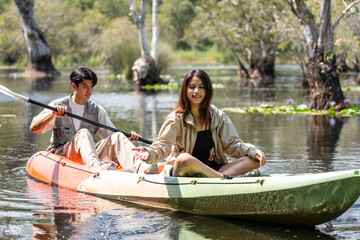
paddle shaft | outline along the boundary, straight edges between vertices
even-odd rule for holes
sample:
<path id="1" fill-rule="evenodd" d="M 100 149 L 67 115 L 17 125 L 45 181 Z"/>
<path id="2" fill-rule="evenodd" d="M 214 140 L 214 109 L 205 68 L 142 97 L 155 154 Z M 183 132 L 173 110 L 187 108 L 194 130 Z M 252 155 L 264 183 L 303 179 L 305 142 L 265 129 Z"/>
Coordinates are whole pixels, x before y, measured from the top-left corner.
<path id="1" fill-rule="evenodd" d="M 101 127 L 114 132 L 119 132 L 123 133 L 126 137 L 130 137 L 131 135 L 131 134 L 124 131 L 119 130 L 92 120 L 76 115 L 69 112 L 67 112 L 66 115 L 73 118 L 92 124 L 96 126 Z M 29 98 L 28 101 L 30 103 L 46 108 L 57 112 L 57 110 L 56 108 L 42 103 Z M 148 144 L 152 144 L 152 141 L 143 138 L 139 138 L 138 141 L 141 141 Z"/>

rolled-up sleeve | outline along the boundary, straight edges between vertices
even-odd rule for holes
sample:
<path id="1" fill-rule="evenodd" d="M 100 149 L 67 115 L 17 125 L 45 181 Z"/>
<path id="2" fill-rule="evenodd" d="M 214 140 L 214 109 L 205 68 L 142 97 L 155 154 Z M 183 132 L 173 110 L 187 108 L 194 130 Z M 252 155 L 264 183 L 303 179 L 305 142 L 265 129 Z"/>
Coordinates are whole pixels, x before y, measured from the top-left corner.
<path id="1" fill-rule="evenodd" d="M 42 119 L 51 114 L 52 110 L 45 108 L 39 114 L 33 118 L 32 123 L 38 121 L 36 120 Z M 44 133 L 54 128 L 55 128 L 55 122 L 56 118 L 53 118 L 42 130 L 37 133 Z M 48 105 L 54 108 L 55 104 L 53 101 L 48 104 Z"/>

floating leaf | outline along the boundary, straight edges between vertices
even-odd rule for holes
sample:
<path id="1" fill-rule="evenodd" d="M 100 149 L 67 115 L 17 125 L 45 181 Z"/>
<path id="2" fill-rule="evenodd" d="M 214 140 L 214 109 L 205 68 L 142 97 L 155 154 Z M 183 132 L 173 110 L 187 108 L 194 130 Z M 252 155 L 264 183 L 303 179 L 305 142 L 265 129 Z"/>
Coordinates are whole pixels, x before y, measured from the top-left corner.
<path id="1" fill-rule="evenodd" d="M 7 118 L 16 118 L 16 115 L 14 114 L 1 114 L 0 117 Z"/>
<path id="2" fill-rule="evenodd" d="M 348 116 L 360 116 L 360 104 L 355 103 L 351 104 L 349 109 L 345 109 L 339 112 L 335 111 L 334 105 L 330 106 L 329 110 L 325 110 L 317 111 L 319 110 L 310 109 L 306 104 L 296 105 L 282 105 L 278 106 L 268 105 L 263 104 L 259 106 L 253 106 L 241 108 L 237 107 L 227 108 L 222 109 L 225 111 L 244 114 L 248 113 L 269 115 L 274 114 L 288 115 L 297 114 L 319 115 L 323 115 L 327 114 L 334 118 L 335 115 Z"/>

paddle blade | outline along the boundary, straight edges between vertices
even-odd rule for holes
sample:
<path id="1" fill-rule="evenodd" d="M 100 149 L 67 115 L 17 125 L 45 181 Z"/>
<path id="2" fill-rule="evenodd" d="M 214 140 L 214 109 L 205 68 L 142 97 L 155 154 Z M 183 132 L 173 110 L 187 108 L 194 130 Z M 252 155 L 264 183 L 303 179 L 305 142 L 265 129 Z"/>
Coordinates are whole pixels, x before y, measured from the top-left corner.
<path id="1" fill-rule="evenodd" d="M 0 85 L 0 92 L 11 97 L 19 100 L 28 102 L 29 100 L 29 98 L 24 96 L 17 93 L 12 92 L 11 90 L 2 85 Z"/>

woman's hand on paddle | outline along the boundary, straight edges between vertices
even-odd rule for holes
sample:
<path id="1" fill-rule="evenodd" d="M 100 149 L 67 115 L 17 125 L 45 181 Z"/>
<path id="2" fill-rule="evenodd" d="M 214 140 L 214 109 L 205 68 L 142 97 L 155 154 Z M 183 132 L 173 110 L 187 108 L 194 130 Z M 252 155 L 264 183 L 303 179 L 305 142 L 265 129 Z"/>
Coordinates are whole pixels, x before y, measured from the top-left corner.
<path id="1" fill-rule="evenodd" d="M 142 136 L 137 133 L 133 131 L 130 131 L 131 136 L 129 138 L 130 141 L 136 141 L 140 138 L 142 138 L 140 137 Z"/>
<path id="2" fill-rule="evenodd" d="M 53 116 L 60 118 L 66 117 L 67 109 L 67 107 L 65 106 L 64 106 L 57 105 L 53 107 L 57 109 L 57 112 L 53 111 Z"/>
<path id="3" fill-rule="evenodd" d="M 255 160 L 259 161 L 260 165 L 261 166 L 265 165 L 266 161 L 265 154 L 262 152 L 258 152 L 255 156 Z"/>
<path id="4" fill-rule="evenodd" d="M 139 160 L 146 161 L 148 159 L 149 155 L 150 155 L 148 151 L 145 147 L 141 146 L 139 147 L 137 147 L 132 149 L 133 151 L 137 151 L 134 156 L 135 160 Z"/>

